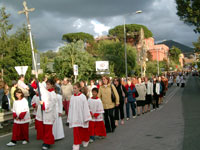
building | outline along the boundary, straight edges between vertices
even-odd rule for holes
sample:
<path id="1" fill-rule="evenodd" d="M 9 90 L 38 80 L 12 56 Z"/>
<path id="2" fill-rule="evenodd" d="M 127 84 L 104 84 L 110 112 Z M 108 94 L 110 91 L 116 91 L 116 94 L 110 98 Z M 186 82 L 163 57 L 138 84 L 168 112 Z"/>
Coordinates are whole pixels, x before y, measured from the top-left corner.
<path id="1" fill-rule="evenodd" d="M 162 61 L 167 60 L 168 62 L 168 59 L 169 47 L 164 44 L 159 44 L 155 45 L 154 42 L 154 38 L 150 37 L 151 38 L 144 39 L 145 47 L 147 49 L 147 53 L 151 54 L 150 55 L 149 58 L 150 56 L 149 60 L 150 58 L 152 61 L 159 60 L 157 61 Z M 141 50 L 141 46 L 139 43 L 137 46 L 137 50 L 139 51 Z"/>
<path id="2" fill-rule="evenodd" d="M 167 60 L 168 62 L 168 59 L 169 47 L 164 44 L 159 44 L 155 45 L 154 42 L 154 38 L 150 37 L 151 38 L 145 38 L 143 41 L 144 45 L 141 45 L 141 42 L 139 42 L 132 38 L 127 38 L 127 43 L 137 48 L 138 53 L 141 53 L 142 48 L 147 49 L 144 51 L 149 52 L 150 56 L 151 56 L 151 60 L 154 61 L 156 60 L 161 61 Z M 97 42 L 103 40 L 112 40 L 116 38 L 106 36 L 102 36 L 100 37 L 99 37 L 95 39 Z M 137 43 L 139 44 L 136 44 Z"/>

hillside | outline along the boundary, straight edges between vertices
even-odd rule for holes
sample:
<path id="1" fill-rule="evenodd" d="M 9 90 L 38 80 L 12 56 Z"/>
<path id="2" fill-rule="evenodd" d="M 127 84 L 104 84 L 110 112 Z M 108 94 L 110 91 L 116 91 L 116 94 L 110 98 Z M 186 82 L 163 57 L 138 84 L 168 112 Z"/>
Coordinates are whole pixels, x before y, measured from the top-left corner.
<path id="1" fill-rule="evenodd" d="M 192 48 L 177 42 L 172 40 L 168 40 L 164 41 L 158 44 L 163 44 L 167 45 L 170 49 L 174 46 L 180 49 L 182 52 L 183 53 L 186 55 L 189 55 L 194 52 L 194 49 Z"/>

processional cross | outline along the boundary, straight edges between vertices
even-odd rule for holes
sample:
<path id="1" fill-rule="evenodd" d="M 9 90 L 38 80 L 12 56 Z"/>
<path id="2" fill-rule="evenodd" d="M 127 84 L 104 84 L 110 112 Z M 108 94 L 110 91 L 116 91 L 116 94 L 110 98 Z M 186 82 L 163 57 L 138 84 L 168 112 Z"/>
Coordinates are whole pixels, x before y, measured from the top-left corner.
<path id="1" fill-rule="evenodd" d="M 31 27 L 29 19 L 29 12 L 32 12 L 36 9 L 34 8 L 30 8 L 30 10 L 27 6 L 27 4 L 25 0 L 23 3 L 24 9 L 23 10 L 18 12 L 18 14 L 25 14 L 26 16 L 28 27 L 28 29 L 30 40 L 32 52 L 32 57 L 34 65 L 35 75 L 36 75 L 36 79 L 38 79 L 38 73 L 37 69 L 35 56 L 33 44 L 32 35 L 31 31 Z"/>
<path id="2" fill-rule="evenodd" d="M 20 14 L 23 14 L 23 12 L 26 16 L 27 22 L 29 27 L 30 24 L 29 17 L 29 12 L 33 12 L 35 9 L 36 8 L 32 8 L 28 9 L 26 1 L 23 2 L 24 10 L 22 11 L 17 12 Z"/>
<path id="3" fill-rule="evenodd" d="M 40 89 L 39 90 L 38 76 L 38 72 L 36 64 L 35 54 L 34 51 L 33 42 L 31 30 L 31 27 L 29 19 L 29 12 L 32 12 L 36 9 L 34 8 L 30 8 L 30 10 L 27 6 L 27 4 L 25 0 L 23 3 L 24 8 L 23 10 L 18 12 L 18 14 L 25 14 L 26 16 L 28 29 L 30 40 L 32 52 L 32 58 L 33 60 L 35 73 L 38 90 L 39 94 L 40 101 L 41 100 Z"/>

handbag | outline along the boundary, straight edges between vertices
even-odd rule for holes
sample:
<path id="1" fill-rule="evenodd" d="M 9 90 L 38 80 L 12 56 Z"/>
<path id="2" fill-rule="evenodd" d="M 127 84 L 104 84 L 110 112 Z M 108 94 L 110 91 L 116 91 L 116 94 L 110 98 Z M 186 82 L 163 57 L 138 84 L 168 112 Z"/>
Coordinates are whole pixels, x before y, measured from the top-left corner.
<path id="1" fill-rule="evenodd" d="M 112 84 L 111 87 L 111 98 L 113 103 L 116 103 L 116 98 L 112 88 Z"/>

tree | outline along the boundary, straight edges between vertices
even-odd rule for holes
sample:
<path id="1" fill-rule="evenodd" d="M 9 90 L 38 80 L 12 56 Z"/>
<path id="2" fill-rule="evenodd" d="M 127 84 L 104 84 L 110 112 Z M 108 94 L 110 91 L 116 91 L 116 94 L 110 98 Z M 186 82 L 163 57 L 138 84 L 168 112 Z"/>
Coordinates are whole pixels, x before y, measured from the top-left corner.
<path id="1" fill-rule="evenodd" d="M 147 68 L 146 73 L 148 77 L 151 77 L 153 75 L 157 75 L 158 71 L 157 61 L 148 61 L 147 64 Z M 169 70 L 168 66 L 167 61 L 159 61 L 159 72 L 161 75 L 163 71 L 168 71 Z"/>
<path id="2" fill-rule="evenodd" d="M 52 72 L 51 68 L 50 66 L 49 68 L 50 64 L 54 63 L 54 59 L 57 57 L 58 53 L 53 51 L 54 50 L 49 50 L 49 51 L 41 53 L 40 54 L 40 58 L 41 68 L 43 69 L 43 73 L 46 74 L 51 74 Z"/>
<path id="3" fill-rule="evenodd" d="M 197 42 L 193 42 L 193 44 L 195 48 L 195 52 L 196 52 L 200 53 L 200 35 Z"/>
<path id="4" fill-rule="evenodd" d="M 200 33 L 200 1 L 198 0 L 176 0 L 177 6 L 177 14 L 180 18 L 183 21 L 189 25 L 192 25 L 196 27 L 194 30 L 195 33 Z"/>
<path id="5" fill-rule="evenodd" d="M 170 57 L 170 59 L 176 63 L 177 64 L 179 64 L 179 55 L 182 53 L 180 49 L 174 46 L 170 49 L 169 53 Z"/>
<path id="6" fill-rule="evenodd" d="M 19 28 L 18 29 L 14 34 L 10 36 L 9 45 L 7 48 L 10 53 L 6 56 L 4 60 L 6 64 L 5 75 L 6 81 L 9 82 L 12 80 L 16 80 L 18 77 L 18 75 L 15 69 L 13 68 L 16 66 L 28 66 L 28 70 L 26 74 L 26 80 L 30 81 L 29 80 L 32 75 L 31 76 L 32 60 L 32 56 L 30 42 L 27 29 L 24 24 L 23 27 Z"/>
<path id="7" fill-rule="evenodd" d="M 110 72 L 113 73 L 117 76 L 121 76 L 119 77 L 125 76 L 125 59 L 124 48 L 124 44 L 119 41 L 115 41 L 105 40 L 104 41 L 100 41 L 98 47 L 98 56 L 103 60 L 109 61 L 110 65 L 114 67 L 114 72 Z M 128 75 L 131 75 L 132 69 L 133 71 L 136 65 L 136 49 L 129 45 L 127 45 L 127 65 Z"/>
<path id="8" fill-rule="evenodd" d="M 141 28 L 143 28 L 144 32 L 145 39 L 146 38 L 148 38 L 153 36 L 152 32 L 145 26 L 144 25 L 132 24 L 126 24 L 125 26 L 126 28 L 127 38 L 137 38 L 139 34 L 134 34 L 136 33 L 134 32 L 139 33 Z M 124 40 L 124 25 L 120 25 L 115 27 L 114 28 L 109 30 L 109 36 L 113 36 L 116 37 L 122 41 Z"/>
<path id="9" fill-rule="evenodd" d="M 54 69 L 58 77 L 61 78 L 65 77 L 65 76 L 73 78 L 73 65 L 78 65 L 78 70 L 79 74 L 78 76 L 78 80 L 83 80 L 94 79 L 96 75 L 95 68 L 95 61 L 96 59 L 84 49 L 84 42 L 82 41 L 78 41 L 76 42 L 72 42 L 68 44 L 66 42 L 65 46 L 64 46 L 60 48 L 56 59 L 54 59 Z"/>
<path id="10" fill-rule="evenodd" d="M 94 41 L 94 37 L 91 35 L 87 33 L 81 32 L 77 32 L 79 33 L 72 33 L 64 34 L 62 38 L 62 40 L 69 42 L 72 42 L 81 40 L 85 42 L 89 43 L 93 41 Z"/>
<path id="11" fill-rule="evenodd" d="M 18 75 L 14 67 L 17 66 L 28 66 L 28 70 L 26 74 L 26 79 L 29 80 L 31 76 L 32 60 L 31 47 L 27 29 L 24 24 L 22 27 L 17 29 L 16 33 L 12 34 L 13 35 L 8 36 L 7 32 L 3 37 L 7 37 L 2 40 L 2 36 L 1 35 L 0 42 L 3 43 L 0 48 L 0 51 L 3 55 L 4 56 L 0 63 L 4 70 L 4 79 L 9 85 L 13 79 L 14 80 L 18 79 Z"/>
<path id="12" fill-rule="evenodd" d="M 149 61 L 147 62 L 146 71 L 146 75 L 149 77 L 153 76 L 151 75 L 156 75 L 158 71 L 157 65 L 157 61 Z"/>
<path id="13" fill-rule="evenodd" d="M 3 69 L 5 68 L 6 62 L 4 58 L 5 56 L 9 56 L 9 52 L 7 48 L 9 39 L 8 32 L 10 30 L 11 30 L 13 25 L 11 24 L 9 24 L 9 20 L 8 19 L 10 16 L 10 14 L 7 14 L 5 10 L 5 7 L 2 7 L 0 10 L 0 46 L 1 44 L 0 49 L 0 53 L 1 57 L 0 64 L 2 79 L 3 79 L 4 70 Z"/>

